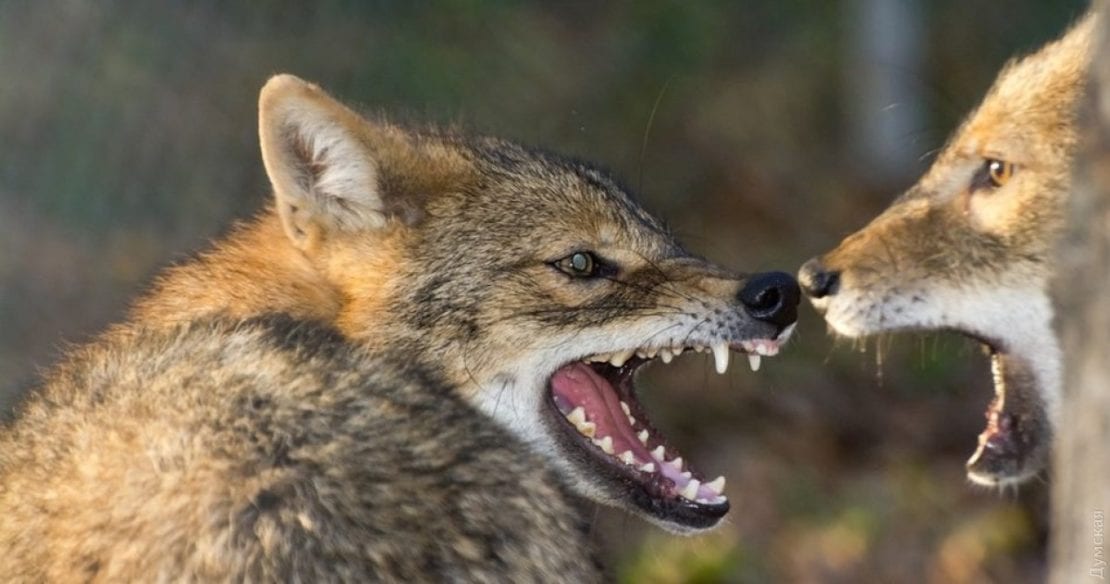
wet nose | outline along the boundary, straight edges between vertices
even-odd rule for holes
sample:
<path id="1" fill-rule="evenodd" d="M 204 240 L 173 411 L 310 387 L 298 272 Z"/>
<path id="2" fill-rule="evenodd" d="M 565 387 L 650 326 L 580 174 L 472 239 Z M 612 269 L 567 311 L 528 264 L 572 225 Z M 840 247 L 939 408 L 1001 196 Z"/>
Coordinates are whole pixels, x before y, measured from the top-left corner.
<path id="1" fill-rule="evenodd" d="M 799 281 L 806 294 L 813 298 L 822 298 L 836 293 L 838 289 L 840 273 L 836 271 L 830 271 L 823 266 L 817 258 L 807 261 L 799 270 Z"/>
<path id="2" fill-rule="evenodd" d="M 801 294 L 798 284 L 792 276 L 783 272 L 767 272 L 752 275 L 738 294 L 738 298 L 752 317 L 776 325 L 781 330 L 795 322 L 797 317 L 797 307 Z"/>

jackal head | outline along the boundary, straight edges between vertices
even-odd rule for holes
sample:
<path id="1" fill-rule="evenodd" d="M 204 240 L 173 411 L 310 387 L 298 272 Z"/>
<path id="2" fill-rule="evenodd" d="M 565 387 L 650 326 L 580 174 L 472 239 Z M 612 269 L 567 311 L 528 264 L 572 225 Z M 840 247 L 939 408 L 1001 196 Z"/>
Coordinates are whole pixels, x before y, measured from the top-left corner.
<path id="1" fill-rule="evenodd" d="M 1071 188 L 1071 164 L 1077 142 L 1077 106 L 1084 89 L 1093 18 L 1088 17 L 1061 39 L 1005 67 L 979 108 L 968 118 L 920 181 L 864 228 L 846 238 L 836 249 L 805 264 L 799 274 L 804 289 L 834 331 L 852 338 L 891 331 L 954 330 L 981 341 L 990 357 L 996 396 L 987 411 L 987 425 L 967 466 L 970 481 L 991 486 L 1016 484 L 1040 472 L 1046 463 L 1060 399 L 1061 352 L 1052 325 L 1053 311 L 1049 293 L 1054 248 L 1064 226 L 1064 207 Z"/>
<path id="2" fill-rule="evenodd" d="M 745 353 L 755 369 L 761 356 L 774 355 L 793 329 L 800 292 L 792 277 L 781 273 L 737 275 L 689 254 L 614 181 L 594 168 L 491 138 L 473 138 L 442 131 L 414 131 L 360 117 L 313 86 L 286 74 L 269 80 L 260 97 L 260 134 L 264 162 L 275 191 L 277 213 L 287 239 L 335 296 L 335 321 L 344 334 L 369 346 L 405 351 L 443 375 L 469 402 L 505 428 L 505 439 L 522 441 L 544 455 L 578 494 L 633 511 L 676 532 L 712 528 L 729 509 L 722 478 L 711 481 L 692 468 L 652 425 L 636 397 L 635 376 L 648 363 L 667 362 L 687 350 L 712 352 L 719 372 L 728 367 L 730 351 Z"/>

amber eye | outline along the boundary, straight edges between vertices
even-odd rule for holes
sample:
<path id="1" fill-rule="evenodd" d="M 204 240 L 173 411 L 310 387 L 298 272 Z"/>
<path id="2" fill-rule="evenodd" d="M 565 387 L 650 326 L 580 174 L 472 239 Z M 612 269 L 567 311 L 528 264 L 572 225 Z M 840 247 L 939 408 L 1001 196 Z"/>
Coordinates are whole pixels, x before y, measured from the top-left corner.
<path id="1" fill-rule="evenodd" d="M 597 275 L 598 267 L 599 263 L 594 255 L 589 252 L 577 252 L 556 261 L 554 265 L 560 270 L 569 275 L 576 277 L 591 277 Z"/>
<path id="2" fill-rule="evenodd" d="M 1006 184 L 1013 176 L 1015 169 L 1013 163 L 995 159 L 989 159 L 984 162 L 985 177 L 989 185 L 993 188 L 999 188 Z"/>

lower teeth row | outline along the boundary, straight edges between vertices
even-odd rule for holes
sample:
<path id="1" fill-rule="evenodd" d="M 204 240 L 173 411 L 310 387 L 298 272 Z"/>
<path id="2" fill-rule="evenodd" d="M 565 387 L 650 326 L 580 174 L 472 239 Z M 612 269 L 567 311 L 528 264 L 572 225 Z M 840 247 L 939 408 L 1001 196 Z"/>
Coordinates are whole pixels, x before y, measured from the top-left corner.
<path id="1" fill-rule="evenodd" d="M 596 438 L 596 425 L 586 419 L 585 410 L 582 406 L 578 406 L 565 416 L 583 436 L 591 439 L 592 443 L 608 455 L 613 456 L 626 465 L 635 467 L 641 472 L 652 473 L 656 472 L 656 463 L 652 462 L 640 463 L 629 449 L 619 455 L 615 454 L 612 437 L 608 436 Z M 683 459 L 679 457 L 666 461 L 664 447 L 660 444 L 650 454 L 655 461 L 670 467 L 688 481 L 679 493 L 684 498 L 701 503 L 721 503 L 727 499 L 722 495 L 726 480 L 723 476 L 704 484 L 717 495 L 713 500 L 697 497 L 701 482 L 691 477 L 691 472 L 683 470 Z M 646 446 L 650 437 L 648 430 L 643 429 L 636 435 L 640 442 Z M 621 406 L 630 424 L 635 425 L 635 419 L 631 416 L 629 406 L 622 401 Z"/>

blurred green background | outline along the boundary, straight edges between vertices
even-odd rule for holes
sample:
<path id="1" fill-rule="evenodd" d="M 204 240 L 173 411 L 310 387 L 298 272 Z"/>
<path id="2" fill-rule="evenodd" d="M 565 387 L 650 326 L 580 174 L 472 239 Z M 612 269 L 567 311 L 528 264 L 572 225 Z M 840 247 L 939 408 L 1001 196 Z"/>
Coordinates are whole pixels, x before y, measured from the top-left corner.
<path id="1" fill-rule="evenodd" d="M 292 71 L 348 101 L 404 119 L 452 123 L 597 161 L 637 189 L 646 206 L 668 220 L 692 250 L 744 270 L 796 267 L 864 223 L 913 180 L 1008 57 L 1052 38 L 1084 9 L 1082 1 L 747 0 L 743 2 L 389 2 L 261 0 L 250 2 L 0 1 L 0 299 L 0 402 L 5 409 L 69 343 L 80 342 L 114 320 L 160 267 L 188 254 L 261 205 L 269 195 L 255 136 L 256 93 L 269 74 Z M 1044 579 L 1046 492 L 1043 482 L 1002 494 L 971 488 L 962 475 L 991 396 L 987 363 L 973 344 L 948 335 L 837 343 L 807 305 L 795 343 L 755 375 L 739 367 L 720 378 L 700 355 L 648 372 L 643 386 L 658 422 L 707 474 L 725 473 L 734 510 L 724 528 L 696 539 L 669 536 L 618 513 L 598 511 L 593 532 L 617 578 L 629 582 L 1037 582 Z"/>

